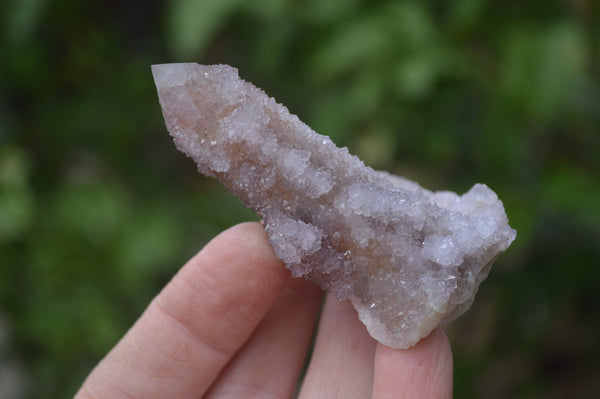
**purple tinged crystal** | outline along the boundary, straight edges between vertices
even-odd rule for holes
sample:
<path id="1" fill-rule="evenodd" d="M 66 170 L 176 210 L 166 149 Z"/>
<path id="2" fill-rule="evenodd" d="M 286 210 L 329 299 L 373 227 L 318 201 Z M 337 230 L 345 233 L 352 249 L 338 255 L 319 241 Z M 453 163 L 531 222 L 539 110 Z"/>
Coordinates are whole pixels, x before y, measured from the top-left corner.
<path id="1" fill-rule="evenodd" d="M 450 192 L 431 192 L 406 179 L 371 169 L 345 148 L 337 148 L 329 137 L 318 134 L 257 87 L 240 79 L 236 69 L 225 65 L 208 66 L 187 63 L 154 65 L 152 69 L 167 127 L 175 141 L 177 148 L 195 160 L 201 173 L 218 178 L 233 193 L 261 216 L 275 252 L 296 277 L 304 276 L 341 299 L 350 299 L 370 334 L 376 339 L 393 348 L 409 348 L 437 327 L 455 319 L 469 308 L 480 283 L 487 275 L 493 262 L 515 239 L 516 233 L 509 225 L 502 203 L 493 191 L 483 184 L 477 184 L 463 196 Z"/>

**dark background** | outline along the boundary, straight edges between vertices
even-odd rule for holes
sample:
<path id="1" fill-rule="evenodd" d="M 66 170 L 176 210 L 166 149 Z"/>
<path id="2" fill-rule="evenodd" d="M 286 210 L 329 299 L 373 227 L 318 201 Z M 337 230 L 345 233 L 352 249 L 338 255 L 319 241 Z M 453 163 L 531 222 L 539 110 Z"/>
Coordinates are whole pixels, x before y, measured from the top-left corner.
<path id="1" fill-rule="evenodd" d="M 267 91 L 314 128 L 361 157 L 369 165 L 415 179 L 427 188 L 466 191 L 474 182 L 485 182 L 501 196 L 518 239 L 497 262 L 470 312 L 448 327 L 455 356 L 455 397 L 461 398 L 600 398 L 600 4 L 592 0 L 497 1 L 489 0 L 368 1 L 352 0 L 176 0 L 172 1 L 4 0 L 0 8 L 0 398 L 70 398 L 90 370 L 128 328 L 150 300 L 186 260 L 218 232 L 235 223 L 256 218 L 216 182 L 196 174 L 193 163 L 175 149 L 165 129 L 150 71 L 152 63 L 183 61 L 230 64 L 238 67 L 241 76 Z"/>

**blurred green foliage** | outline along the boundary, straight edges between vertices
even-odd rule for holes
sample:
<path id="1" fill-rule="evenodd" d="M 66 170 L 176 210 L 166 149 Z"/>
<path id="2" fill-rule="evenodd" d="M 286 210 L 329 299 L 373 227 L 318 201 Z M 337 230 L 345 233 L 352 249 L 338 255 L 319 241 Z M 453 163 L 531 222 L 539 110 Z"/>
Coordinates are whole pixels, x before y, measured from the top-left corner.
<path id="1" fill-rule="evenodd" d="M 448 327 L 456 359 L 455 397 L 462 398 L 587 398 L 600 396 L 600 296 L 600 57 L 600 4 L 592 0 L 537 1 L 441 0 L 404 1 L 318 0 L 175 0 L 171 1 L 7 0 L 0 5 L 0 321 L 9 334 L 9 347 L 0 349 L 0 364 L 17 367 L 23 375 L 27 399 L 71 397 L 90 369 L 127 329 L 179 266 L 217 232 L 239 221 L 257 218 L 218 184 L 196 174 L 192 162 L 176 151 L 166 132 L 150 74 L 149 64 L 176 61 L 231 64 L 239 68 L 241 76 L 265 89 L 316 130 L 345 145 L 371 165 L 418 180 L 428 188 L 464 191 L 477 181 L 486 182 L 503 198 L 511 223 L 518 231 L 517 241 L 497 263 L 470 312 Z"/>

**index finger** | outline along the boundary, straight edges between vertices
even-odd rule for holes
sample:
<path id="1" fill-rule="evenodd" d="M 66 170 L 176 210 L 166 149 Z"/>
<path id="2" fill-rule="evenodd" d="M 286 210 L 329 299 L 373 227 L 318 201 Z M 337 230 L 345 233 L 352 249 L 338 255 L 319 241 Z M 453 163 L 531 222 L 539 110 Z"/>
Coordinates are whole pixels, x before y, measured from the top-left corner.
<path id="1" fill-rule="evenodd" d="M 149 306 L 141 317 L 102 362 L 94 369 L 78 393 L 75 399 L 94 398 L 198 398 L 206 391 L 232 356 L 245 342 L 282 290 L 290 276 L 269 245 L 263 228 L 257 223 L 246 223 L 234 227 L 220 234 L 184 266 Z"/>

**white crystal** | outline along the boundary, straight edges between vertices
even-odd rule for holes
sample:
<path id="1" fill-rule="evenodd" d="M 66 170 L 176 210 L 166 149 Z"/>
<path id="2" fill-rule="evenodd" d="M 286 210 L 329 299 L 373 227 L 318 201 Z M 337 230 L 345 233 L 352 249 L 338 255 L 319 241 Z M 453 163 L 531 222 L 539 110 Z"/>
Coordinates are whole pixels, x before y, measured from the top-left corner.
<path id="1" fill-rule="evenodd" d="M 262 217 L 275 252 L 296 277 L 303 276 L 314 281 L 341 299 L 350 299 L 371 335 L 392 348 L 407 348 L 439 326 L 451 321 L 468 309 L 481 282 L 487 275 L 494 259 L 514 241 L 516 234 L 510 227 L 502 204 L 493 191 L 483 184 L 477 184 L 463 196 L 450 192 L 431 192 L 408 180 L 369 168 L 344 148 L 337 148 L 329 138 L 316 133 L 258 88 L 240 79 L 236 69 L 225 65 L 206 66 L 195 64 L 165 64 L 152 67 L 166 124 L 178 148 L 196 161 L 201 172 L 219 179 Z"/>

